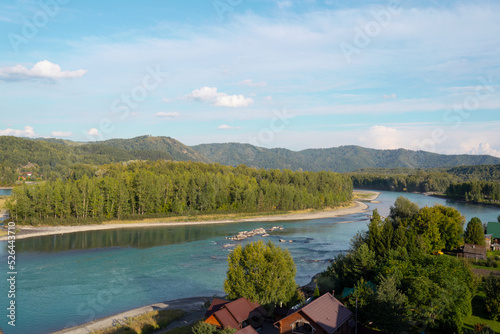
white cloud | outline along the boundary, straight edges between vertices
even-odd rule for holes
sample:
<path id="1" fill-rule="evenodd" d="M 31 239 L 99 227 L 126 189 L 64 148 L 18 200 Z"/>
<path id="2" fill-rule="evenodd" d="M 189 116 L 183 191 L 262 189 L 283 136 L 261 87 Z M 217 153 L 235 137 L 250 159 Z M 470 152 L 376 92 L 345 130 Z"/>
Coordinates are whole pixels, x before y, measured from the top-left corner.
<path id="1" fill-rule="evenodd" d="M 500 151 L 495 149 L 491 147 L 489 143 L 482 142 L 473 144 L 469 142 L 465 143 L 462 143 L 462 147 L 467 154 L 481 155 L 485 154 L 487 155 L 491 155 L 496 157 L 500 157 Z"/>
<path id="2" fill-rule="evenodd" d="M 218 93 L 216 87 L 203 87 L 194 91 L 184 97 L 189 100 L 206 102 L 210 103 L 216 106 L 233 107 L 247 107 L 253 103 L 253 99 L 244 97 L 243 95 L 229 95 L 225 93 Z"/>
<path id="3" fill-rule="evenodd" d="M 241 128 L 239 127 L 233 127 L 229 125 L 225 124 L 220 125 L 217 129 L 224 130 L 239 129 Z"/>
<path id="4" fill-rule="evenodd" d="M 363 136 L 359 139 L 361 143 L 370 147 L 374 147 L 380 149 L 396 149 L 402 147 L 402 139 L 401 135 L 397 129 L 389 127 L 376 125 L 370 128 L 367 134 Z"/>
<path id="5" fill-rule="evenodd" d="M 237 83 L 235 84 L 251 87 L 263 87 L 267 85 L 267 83 L 265 82 L 253 82 L 252 80 L 248 79 Z"/>
<path id="6" fill-rule="evenodd" d="M 0 79 L 7 80 L 18 80 L 41 79 L 64 79 L 81 77 L 87 73 L 87 70 L 62 71 L 60 66 L 45 60 L 44 60 L 37 63 L 30 69 L 22 65 L 18 65 L 11 67 L 0 68 Z"/>
<path id="7" fill-rule="evenodd" d="M 25 126 L 24 130 L 19 130 L 8 128 L 4 130 L 0 130 L 0 136 L 8 136 L 27 137 L 36 137 L 37 135 L 34 131 L 33 127 L 26 125 L 28 126 Z"/>
<path id="8" fill-rule="evenodd" d="M 280 9 L 288 8 L 293 6 L 293 5 L 292 1 L 288 0 L 284 0 L 282 1 L 277 1 L 277 4 Z"/>
<path id="9" fill-rule="evenodd" d="M 72 136 L 72 132 L 57 131 L 53 131 L 51 134 L 52 136 L 57 137 L 68 137 Z"/>
<path id="10" fill-rule="evenodd" d="M 88 135 L 93 136 L 99 136 L 99 130 L 95 128 L 92 128 L 88 130 L 87 133 Z"/>
<path id="11" fill-rule="evenodd" d="M 272 102 L 272 96 L 268 95 L 270 96 L 265 97 L 265 100 L 268 102 Z"/>
<path id="12" fill-rule="evenodd" d="M 167 98 L 162 98 L 162 102 L 167 103 L 168 103 L 172 102 L 172 100 Z"/>
<path id="13" fill-rule="evenodd" d="M 397 95 L 393 93 L 394 94 L 387 95 L 383 95 L 383 98 L 386 99 L 396 99 L 397 97 Z"/>
<path id="14" fill-rule="evenodd" d="M 177 112 L 157 112 L 155 115 L 155 116 L 163 118 L 174 118 L 182 116 Z"/>

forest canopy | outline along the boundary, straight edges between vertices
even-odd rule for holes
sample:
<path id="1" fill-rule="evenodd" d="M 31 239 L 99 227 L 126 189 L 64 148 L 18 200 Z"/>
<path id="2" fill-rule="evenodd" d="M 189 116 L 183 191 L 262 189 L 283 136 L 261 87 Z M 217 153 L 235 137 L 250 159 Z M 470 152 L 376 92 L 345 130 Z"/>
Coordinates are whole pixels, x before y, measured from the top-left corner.
<path id="1" fill-rule="evenodd" d="M 336 206 L 352 200 L 352 181 L 348 176 L 330 172 L 298 172 L 274 170 L 255 169 L 244 166 L 232 167 L 192 162 L 177 162 L 158 161 L 154 162 L 137 162 L 122 164 L 112 164 L 99 167 L 90 178 L 86 173 L 78 180 L 73 179 L 49 181 L 36 185 L 25 185 L 15 188 L 7 204 L 13 219 L 20 223 L 33 224 L 76 224 L 134 217 L 139 218 L 154 217 L 198 213 L 263 212 L 297 210 L 312 208 L 317 209 Z"/>

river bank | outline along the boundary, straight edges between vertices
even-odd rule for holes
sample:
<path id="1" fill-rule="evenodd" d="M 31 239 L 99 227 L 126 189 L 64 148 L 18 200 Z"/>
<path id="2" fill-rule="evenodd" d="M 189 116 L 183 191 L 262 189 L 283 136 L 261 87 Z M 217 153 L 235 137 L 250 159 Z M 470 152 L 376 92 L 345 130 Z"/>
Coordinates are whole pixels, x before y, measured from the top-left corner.
<path id="1" fill-rule="evenodd" d="M 118 323 L 130 317 L 135 317 L 155 310 L 180 309 L 186 312 L 185 316 L 178 320 L 173 322 L 167 326 L 166 330 L 191 324 L 203 317 L 206 311 L 205 303 L 212 301 L 213 297 L 193 297 L 162 302 L 145 306 L 93 321 L 82 325 L 55 332 L 52 334 L 88 334 L 94 331 L 109 328 Z"/>
<path id="2" fill-rule="evenodd" d="M 351 206 L 319 211 L 313 211 L 302 213 L 294 213 L 279 215 L 256 216 L 251 218 L 235 219 L 208 220 L 192 221 L 173 221 L 165 222 L 160 218 L 153 222 L 114 223 L 108 223 L 100 225 L 60 226 L 37 227 L 17 225 L 16 239 L 20 239 L 77 232 L 127 228 L 154 227 L 164 227 L 188 225 L 199 225 L 222 224 L 256 221 L 279 221 L 306 220 L 330 218 L 364 212 L 369 206 L 362 202 L 369 202 L 374 200 L 378 197 L 379 193 L 375 192 L 364 192 L 354 192 L 358 199 L 354 201 Z M 0 241 L 8 240 L 6 236 L 2 236 Z"/>
<path id="3" fill-rule="evenodd" d="M 20 239 L 44 236 L 68 233 L 104 230 L 126 228 L 165 227 L 189 225 L 200 225 L 223 224 L 256 221 L 276 221 L 305 220 L 330 218 L 358 213 L 365 211 L 369 206 L 359 201 L 355 201 L 352 206 L 343 208 L 315 212 L 301 213 L 293 213 L 281 215 L 267 216 L 258 216 L 250 218 L 238 219 L 209 220 L 164 222 L 159 218 L 157 222 L 118 223 L 109 223 L 101 225 L 58 226 L 37 227 L 17 225 L 16 239 Z M 0 242 L 8 239 L 5 237 L 0 237 Z"/>

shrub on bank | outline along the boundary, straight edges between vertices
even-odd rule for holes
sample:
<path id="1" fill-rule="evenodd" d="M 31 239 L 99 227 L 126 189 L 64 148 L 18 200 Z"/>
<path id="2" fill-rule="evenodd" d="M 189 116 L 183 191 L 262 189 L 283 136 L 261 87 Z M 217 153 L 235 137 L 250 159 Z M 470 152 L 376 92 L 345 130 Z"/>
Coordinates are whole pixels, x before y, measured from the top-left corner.
<path id="1" fill-rule="evenodd" d="M 134 317 L 127 318 L 122 322 L 115 326 L 107 329 L 94 331 L 90 334 L 148 334 L 153 332 L 158 329 L 164 328 L 173 321 L 177 320 L 183 317 L 186 313 L 182 310 L 176 309 L 166 309 L 168 310 L 153 311 Z"/>

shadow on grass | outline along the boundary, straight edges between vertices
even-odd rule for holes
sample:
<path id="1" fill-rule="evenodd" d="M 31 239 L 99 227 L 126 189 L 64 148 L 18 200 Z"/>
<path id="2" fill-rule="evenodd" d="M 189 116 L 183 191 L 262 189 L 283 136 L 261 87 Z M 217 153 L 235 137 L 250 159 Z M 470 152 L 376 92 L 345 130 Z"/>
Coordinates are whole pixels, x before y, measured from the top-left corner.
<path id="1" fill-rule="evenodd" d="M 463 328 L 474 332 L 474 325 L 479 324 L 485 324 L 492 329 L 496 333 L 500 333 L 500 322 L 491 320 L 485 306 L 486 301 L 486 297 L 484 291 L 481 286 L 478 291 L 478 293 L 474 297 L 472 301 L 472 315 L 468 317 L 464 320 L 464 324 Z"/>

